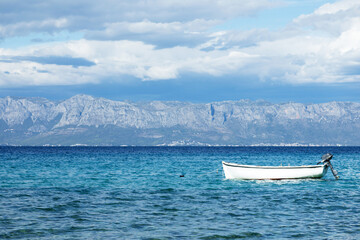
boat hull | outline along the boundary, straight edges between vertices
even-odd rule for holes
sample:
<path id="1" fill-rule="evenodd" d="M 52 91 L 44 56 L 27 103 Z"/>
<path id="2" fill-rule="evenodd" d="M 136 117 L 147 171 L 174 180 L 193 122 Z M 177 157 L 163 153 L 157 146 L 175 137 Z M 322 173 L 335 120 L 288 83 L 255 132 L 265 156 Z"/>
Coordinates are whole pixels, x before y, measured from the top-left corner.
<path id="1" fill-rule="evenodd" d="M 259 180 L 274 180 L 293 179 L 316 178 L 322 178 L 326 174 L 328 167 L 327 165 L 319 165 L 297 166 L 277 166 L 279 167 L 265 166 L 241 165 L 232 163 L 222 162 L 223 168 L 225 175 L 225 179 L 236 179 Z"/>

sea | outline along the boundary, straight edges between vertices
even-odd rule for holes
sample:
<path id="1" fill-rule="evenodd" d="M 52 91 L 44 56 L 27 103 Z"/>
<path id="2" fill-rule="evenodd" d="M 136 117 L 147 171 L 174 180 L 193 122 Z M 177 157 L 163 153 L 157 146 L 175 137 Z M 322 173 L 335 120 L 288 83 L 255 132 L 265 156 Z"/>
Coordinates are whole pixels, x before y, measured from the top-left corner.
<path id="1" fill-rule="evenodd" d="M 0 239 L 209 239 L 360 239 L 360 147 L 12 147 L 2 146 L 0 150 Z M 245 164 L 276 166 L 309 165 L 316 164 L 324 153 L 333 153 L 332 164 L 339 173 L 340 179 L 336 181 L 330 170 L 323 179 L 313 180 L 282 180 L 272 181 L 226 180 L 222 168 L 221 161 Z"/>

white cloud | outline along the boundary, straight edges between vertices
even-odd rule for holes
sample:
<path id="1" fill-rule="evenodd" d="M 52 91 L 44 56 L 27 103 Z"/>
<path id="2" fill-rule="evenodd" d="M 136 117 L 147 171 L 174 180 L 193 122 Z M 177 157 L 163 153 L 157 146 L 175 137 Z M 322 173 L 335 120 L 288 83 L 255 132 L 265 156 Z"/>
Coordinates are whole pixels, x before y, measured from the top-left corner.
<path id="1" fill-rule="evenodd" d="M 354 25 L 354 21 L 358 22 L 360 15 L 360 2 L 351 0 L 344 0 L 333 3 L 328 3 L 322 6 L 310 14 L 302 15 L 295 19 L 294 20 L 294 26 L 310 28 L 320 33 L 328 33 L 336 36 L 340 34 L 350 28 Z"/>
<path id="2" fill-rule="evenodd" d="M 98 81 L 87 73 L 74 68 L 70 66 L 49 65 L 45 65 L 37 63 L 31 62 L 26 62 L 6 63 L 0 62 L 0 86 L 27 86 L 32 85 L 36 86 L 45 85 L 69 85 L 89 83 L 95 83 Z"/>
<path id="3" fill-rule="evenodd" d="M 35 20 L 29 23 L 29 29 L 36 25 L 40 28 L 84 27 L 88 39 L 56 43 L 39 44 L 15 50 L 7 49 L 0 49 L 0 86 L 21 85 L 76 84 L 102 81 L 108 78 L 121 80 L 126 74 L 146 81 L 174 79 L 180 77 L 185 73 L 196 73 L 214 76 L 237 75 L 240 81 L 243 76 L 255 76 L 264 81 L 279 81 L 297 84 L 306 83 L 336 83 L 360 81 L 360 4 L 353 1 L 341 1 L 331 4 L 326 4 L 310 14 L 300 16 L 282 30 L 272 32 L 265 29 L 255 29 L 247 31 L 227 31 L 211 32 L 207 30 L 222 19 L 243 14 L 250 14 L 260 9 L 271 5 L 269 1 L 237 1 L 212 1 L 211 5 L 208 0 L 194 1 L 175 1 L 171 3 L 162 0 L 122 2 L 111 9 L 104 6 L 111 3 L 106 0 L 94 9 L 87 8 L 76 18 L 81 19 L 92 11 L 96 13 L 94 19 L 102 19 L 101 23 L 88 28 L 81 22 L 75 26 L 72 17 L 62 17 L 70 15 L 71 11 L 63 14 L 54 20 Z M 86 60 L 95 64 L 77 66 L 31 61 L 30 56 L 43 58 L 56 56 Z M 9 31 L 15 34 L 23 23 L 10 23 L 14 30 L 4 27 L 0 31 Z M 106 21 L 98 13 L 109 13 Z M 120 17 L 115 17 L 115 9 L 120 11 Z M 24 56 L 17 59 L 13 56 Z M 148 3 L 158 4 L 153 6 Z M 182 11 L 184 16 L 179 16 Z M 124 9 L 119 10 L 121 5 Z"/>
<path id="4" fill-rule="evenodd" d="M 172 79 L 177 77 L 183 72 L 194 72 L 220 76 L 221 75 L 235 72 L 242 66 L 251 60 L 253 56 L 232 50 L 226 51 L 217 51 L 205 52 L 195 48 L 183 47 L 177 47 L 162 49 L 156 49 L 155 46 L 133 41 L 98 41 L 81 40 L 64 43 L 59 43 L 35 46 L 25 48 L 17 50 L 3 50 L 0 62 L 0 70 L 3 74 L 0 80 L 0 85 L 14 85 L 69 84 L 76 84 L 88 82 L 94 82 L 107 77 L 112 77 L 117 76 L 120 80 L 122 75 L 131 75 L 146 80 L 153 80 Z M 75 67 L 67 66 L 52 64 L 41 64 L 32 62 L 27 60 L 18 62 L 5 61 L 13 56 L 64 56 L 76 58 L 82 58 L 93 62 L 97 65 L 74 68 Z"/>
<path id="5" fill-rule="evenodd" d="M 245 71 L 259 77 L 260 79 L 267 80 L 287 82 L 298 84 L 305 83 L 331 83 L 354 82 L 360 81 L 360 70 L 358 70 L 360 65 L 360 3 L 352 1 L 342 1 L 332 4 L 326 4 L 315 11 L 311 14 L 301 16 L 297 18 L 285 28 L 275 32 L 271 32 L 267 30 L 257 29 L 246 31 L 226 31 L 213 34 L 213 38 L 201 46 L 205 48 L 216 49 L 229 49 L 238 47 L 243 52 L 252 55 L 260 56 L 257 63 L 248 63 L 244 69 L 239 68 L 238 71 L 241 75 Z"/>
<path id="6" fill-rule="evenodd" d="M 309 15 L 309 16 L 314 15 L 321 15 L 332 14 L 336 14 L 342 11 L 346 11 L 350 9 L 358 8 L 360 4 L 355 1 L 351 0 L 343 0 L 333 3 L 329 3 L 325 4 L 317 9 L 314 13 Z"/>

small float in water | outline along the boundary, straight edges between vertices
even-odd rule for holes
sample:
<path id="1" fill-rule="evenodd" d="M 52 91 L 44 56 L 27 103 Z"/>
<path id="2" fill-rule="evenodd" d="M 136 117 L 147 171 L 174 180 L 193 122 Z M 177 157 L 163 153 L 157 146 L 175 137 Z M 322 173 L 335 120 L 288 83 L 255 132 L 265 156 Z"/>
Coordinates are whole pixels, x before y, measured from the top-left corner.
<path id="1" fill-rule="evenodd" d="M 265 166 L 247 165 L 243 165 L 232 163 L 224 162 L 223 160 L 222 164 L 226 179 L 233 179 L 256 180 L 277 180 L 294 179 L 321 178 L 325 176 L 329 167 L 334 175 L 335 179 L 339 179 L 338 173 L 333 167 L 330 161 L 332 159 L 333 155 L 329 153 L 322 155 L 322 161 L 318 162 L 317 165 L 293 166 Z M 322 165 L 318 164 L 322 163 Z"/>

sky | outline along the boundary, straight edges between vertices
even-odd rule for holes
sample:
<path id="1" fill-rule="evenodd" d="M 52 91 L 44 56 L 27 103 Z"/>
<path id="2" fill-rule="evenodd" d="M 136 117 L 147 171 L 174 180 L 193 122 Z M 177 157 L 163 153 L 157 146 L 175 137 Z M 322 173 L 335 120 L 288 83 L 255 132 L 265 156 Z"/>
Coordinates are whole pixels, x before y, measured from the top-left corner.
<path id="1" fill-rule="evenodd" d="M 160 100 L 173 101 L 205 102 L 248 99 L 275 102 L 291 102 L 314 103 L 336 101 L 360 101 L 360 1 L 350 0 L 331 1 L 319 0 L 124 0 L 61 0 L 0 0 L 0 96 L 43 97 L 54 100 L 66 99 L 77 94 L 85 94 L 117 100 L 144 101 Z"/>

